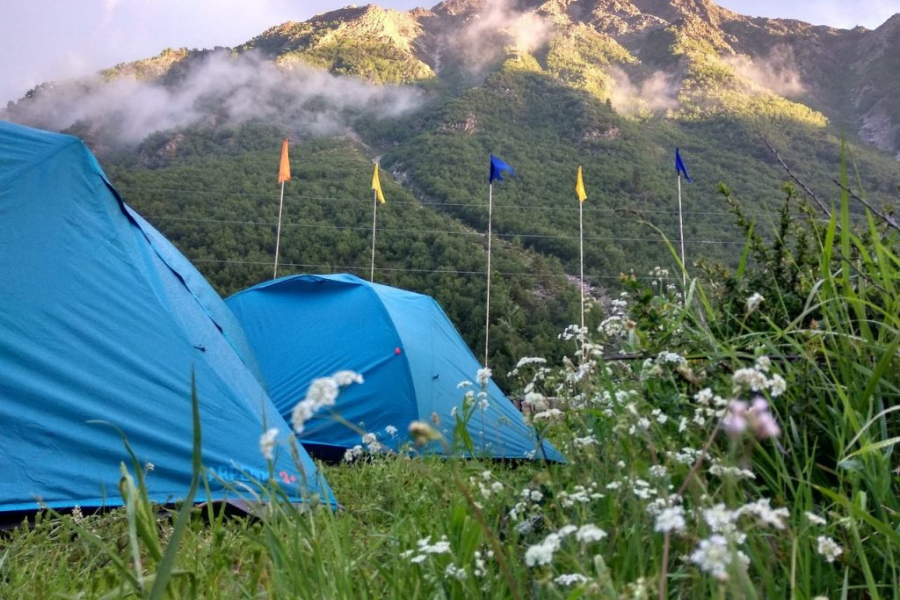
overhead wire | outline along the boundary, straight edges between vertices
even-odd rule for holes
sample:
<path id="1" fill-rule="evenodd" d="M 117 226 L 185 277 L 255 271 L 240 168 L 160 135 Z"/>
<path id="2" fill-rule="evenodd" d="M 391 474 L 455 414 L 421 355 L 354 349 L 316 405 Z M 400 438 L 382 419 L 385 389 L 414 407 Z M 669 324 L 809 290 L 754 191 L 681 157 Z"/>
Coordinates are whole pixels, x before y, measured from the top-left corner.
<path id="1" fill-rule="evenodd" d="M 154 215 L 145 216 L 150 222 L 159 221 L 175 221 L 205 223 L 213 223 L 268 227 L 275 227 L 275 222 L 259 221 L 250 221 L 186 217 L 174 217 Z M 431 229 L 423 229 L 379 228 L 378 232 L 405 233 L 424 233 L 483 237 L 486 233 L 477 231 L 462 231 Z M 312 224 L 282 223 L 282 229 L 316 229 L 362 231 L 370 231 L 369 227 L 359 226 L 319 225 Z M 566 239 L 577 240 L 579 236 L 542 234 L 516 233 L 494 233 L 494 237 L 511 238 L 548 239 Z M 586 236 L 584 240 L 599 241 L 616 241 L 662 243 L 666 241 L 658 238 L 630 238 L 620 237 Z M 745 244 L 743 240 L 722 240 L 686 239 L 684 243 L 705 244 L 720 244 L 724 245 Z"/>
<path id="2" fill-rule="evenodd" d="M 208 190 L 193 190 L 182 188 L 142 187 L 135 193 L 156 192 L 215 196 L 220 197 L 224 195 L 230 198 L 261 199 L 267 199 L 272 196 L 266 194 L 242 192 L 238 193 L 230 192 L 226 194 Z M 665 214 L 678 215 L 678 210 L 665 210 L 648 208 L 632 207 L 625 209 L 619 209 L 591 206 L 583 208 L 586 213 L 610 214 L 617 215 L 626 213 L 655 214 Z M 391 205 L 462 208 L 482 208 L 487 207 L 487 203 L 474 202 L 470 203 L 408 201 L 400 200 L 392 200 Z M 294 195 L 288 193 L 285 197 L 294 200 L 304 200 L 333 202 L 356 203 L 367 206 L 368 198 L 364 201 L 359 198 L 345 197 Z M 494 202 L 494 208 L 510 208 L 527 211 L 559 211 L 562 205 L 553 205 L 533 206 Z M 726 216 L 734 213 L 729 211 L 684 210 L 681 214 L 690 215 Z M 772 216 L 773 212 L 761 211 L 746 211 L 742 214 L 759 217 Z M 126 185 L 121 185 L 116 188 L 125 195 L 130 188 Z"/>

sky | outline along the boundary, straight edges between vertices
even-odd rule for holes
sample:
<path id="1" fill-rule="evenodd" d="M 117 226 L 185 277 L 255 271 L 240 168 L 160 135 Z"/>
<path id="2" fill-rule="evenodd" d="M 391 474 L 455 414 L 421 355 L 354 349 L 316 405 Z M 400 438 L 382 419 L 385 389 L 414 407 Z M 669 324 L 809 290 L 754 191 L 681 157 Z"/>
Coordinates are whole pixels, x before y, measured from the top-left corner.
<path id="1" fill-rule="evenodd" d="M 23 96 L 25 92 L 41 82 L 68 79 L 93 73 L 116 64 L 154 56 L 167 47 L 210 48 L 217 46 L 235 46 L 248 40 L 272 26 L 291 20 L 302 21 L 318 13 L 346 6 L 345 0 L 0 0 L 0 107 Z M 816 24 L 847 28 L 859 25 L 874 29 L 900 10 L 900 0 L 718 0 L 718 5 L 746 15 L 799 19 Z M 377 5 L 401 10 L 437 3 L 418 0 L 373 0 Z"/>

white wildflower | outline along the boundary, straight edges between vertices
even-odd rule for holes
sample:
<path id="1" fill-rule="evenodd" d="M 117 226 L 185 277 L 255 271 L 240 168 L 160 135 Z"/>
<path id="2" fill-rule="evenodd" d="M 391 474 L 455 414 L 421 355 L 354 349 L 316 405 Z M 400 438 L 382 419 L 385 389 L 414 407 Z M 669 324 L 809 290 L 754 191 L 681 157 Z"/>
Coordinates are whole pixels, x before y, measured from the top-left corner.
<path id="1" fill-rule="evenodd" d="M 774 374 L 768 382 L 767 384 L 769 389 L 770 394 L 773 398 L 782 395 L 787 389 L 785 380 L 778 374 Z"/>
<path id="2" fill-rule="evenodd" d="M 766 526 L 771 526 L 779 530 L 785 529 L 784 520 L 790 517 L 789 509 L 783 507 L 775 509 L 771 507 L 769 498 L 761 498 L 755 502 L 747 504 L 737 510 L 741 514 L 748 513 L 755 516 L 760 524 Z"/>
<path id="3" fill-rule="evenodd" d="M 490 368 L 483 368 L 479 369 L 476 375 L 476 380 L 481 387 L 483 388 L 487 386 L 490 380 L 492 373 Z"/>
<path id="4" fill-rule="evenodd" d="M 544 541 L 539 544 L 531 546 L 527 549 L 525 556 L 526 565 L 530 567 L 545 565 L 549 564 L 552 560 L 554 552 L 560 548 L 560 539 L 557 534 L 551 533 L 546 537 Z"/>
<path id="5" fill-rule="evenodd" d="M 343 460 L 346 462 L 352 462 L 364 453 L 363 447 L 360 445 L 356 445 L 352 448 L 348 449 L 344 451 Z"/>
<path id="6" fill-rule="evenodd" d="M 532 364 L 546 364 L 546 359 L 538 357 L 524 357 L 518 361 L 515 368 L 518 369 L 527 365 Z"/>
<path id="7" fill-rule="evenodd" d="M 827 562 L 832 563 L 843 551 L 840 545 L 838 544 L 832 539 L 826 536 L 819 536 L 817 539 L 817 551 L 824 556 Z"/>
<path id="8" fill-rule="evenodd" d="M 709 388 L 705 388 L 693 396 L 695 400 L 696 400 L 698 404 L 704 405 L 708 405 L 713 398 L 713 391 Z"/>
<path id="9" fill-rule="evenodd" d="M 531 391 L 524 395 L 524 404 L 536 411 L 542 411 L 547 409 L 548 405 L 543 394 L 537 392 Z"/>
<path id="10" fill-rule="evenodd" d="M 649 468 L 649 473 L 652 477 L 659 478 L 664 478 L 668 473 L 667 469 L 665 465 L 654 465 Z"/>
<path id="11" fill-rule="evenodd" d="M 685 529 L 686 523 L 684 517 L 684 509 L 680 506 L 674 506 L 665 509 L 657 516 L 654 527 L 655 531 L 663 533 L 681 532 Z"/>
<path id="12" fill-rule="evenodd" d="M 582 448 L 594 445 L 598 443 L 598 439 L 592 435 L 587 436 L 579 438 L 577 437 L 573 439 L 573 445 L 578 448 Z"/>
<path id="13" fill-rule="evenodd" d="M 827 520 L 823 518 L 814 513 L 810 512 L 805 512 L 808 521 L 813 525 L 823 526 L 827 524 Z"/>
<path id="14" fill-rule="evenodd" d="M 534 421 L 544 420 L 548 421 L 552 421 L 560 419 L 564 416 L 561 410 L 555 408 L 551 408 L 537 413 L 532 417 Z"/>
<path id="15" fill-rule="evenodd" d="M 470 387 L 474 384 L 471 381 L 467 380 L 463 380 L 457 384 L 457 389 L 461 389 Z"/>
<path id="16" fill-rule="evenodd" d="M 581 584 L 589 581 L 589 578 L 581 574 L 574 573 L 572 574 L 563 574 L 556 577 L 554 581 L 557 585 L 568 586 Z"/>
<path id="17" fill-rule="evenodd" d="M 270 428 L 260 436 L 259 444 L 261 453 L 266 460 L 273 460 L 273 452 L 276 442 L 277 435 L 279 431 L 277 428 Z"/>
<path id="18" fill-rule="evenodd" d="M 764 299 L 762 295 L 755 291 L 751 296 L 747 298 L 746 303 L 746 314 L 749 315 L 756 311 Z"/>
<path id="19" fill-rule="evenodd" d="M 723 536 L 716 534 L 707 539 L 701 540 L 697 548 L 690 556 L 690 561 L 697 565 L 703 571 L 722 581 L 728 579 L 727 567 L 732 562 L 732 555 L 728 547 L 727 541 Z"/>
<path id="20" fill-rule="evenodd" d="M 711 508 L 704 509 L 702 514 L 704 519 L 712 531 L 716 533 L 721 533 L 730 532 L 734 529 L 733 525 L 739 516 L 738 512 L 730 510 L 722 503 L 720 503 Z"/>
<path id="21" fill-rule="evenodd" d="M 596 542 L 606 538 L 608 534 L 603 530 L 593 524 L 588 524 L 579 528 L 575 534 L 576 541 L 587 543 Z"/>
<path id="22" fill-rule="evenodd" d="M 686 359 L 679 354 L 667 351 L 661 351 L 657 356 L 656 360 L 657 364 L 665 364 L 686 365 L 687 363 Z"/>
<path id="23" fill-rule="evenodd" d="M 458 567 L 453 563 L 449 563 L 445 569 L 444 573 L 447 578 L 451 578 L 460 581 L 465 581 L 467 577 L 467 574 L 464 567 Z"/>
<path id="24" fill-rule="evenodd" d="M 442 554 L 450 552 L 450 544 L 445 535 L 438 541 L 433 544 L 431 542 L 431 536 L 421 539 L 417 542 L 418 552 L 425 554 Z"/>
<path id="25" fill-rule="evenodd" d="M 317 378 L 311 383 L 305 399 L 295 406 L 292 413 L 292 426 L 297 433 L 302 433 L 306 422 L 321 408 L 334 405 L 339 392 L 340 386 L 334 377 Z"/>
<path id="26" fill-rule="evenodd" d="M 362 384 L 364 380 L 362 375 L 353 371 L 347 370 L 342 370 L 332 375 L 332 378 L 339 387 L 346 387 L 353 383 Z"/>
<path id="27" fill-rule="evenodd" d="M 752 479 L 756 478 L 755 474 L 746 469 L 718 464 L 714 464 L 709 469 L 709 473 L 717 477 L 741 479 L 741 478 Z"/>
<path id="28" fill-rule="evenodd" d="M 395 426 L 391 425 L 389 425 L 385 427 L 385 431 L 388 435 L 392 437 L 392 438 L 396 436 L 398 430 Z"/>
<path id="29" fill-rule="evenodd" d="M 732 378 L 735 385 L 747 387 L 756 393 L 767 387 L 768 381 L 764 373 L 755 368 L 744 368 L 736 370 Z"/>

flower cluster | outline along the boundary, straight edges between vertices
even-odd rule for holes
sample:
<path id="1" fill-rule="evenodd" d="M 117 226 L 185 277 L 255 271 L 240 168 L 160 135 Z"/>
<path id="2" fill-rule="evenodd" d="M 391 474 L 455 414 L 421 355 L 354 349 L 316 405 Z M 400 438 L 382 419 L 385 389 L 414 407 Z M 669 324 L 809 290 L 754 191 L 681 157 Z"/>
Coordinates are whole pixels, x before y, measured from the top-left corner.
<path id="1" fill-rule="evenodd" d="M 551 563 L 555 552 L 561 548 L 563 540 L 573 534 L 576 541 L 585 545 L 601 541 L 608 536 L 605 531 L 593 524 L 587 524 L 580 527 L 573 525 L 567 525 L 555 532 L 549 534 L 539 543 L 531 546 L 526 550 L 525 557 L 526 565 L 530 567 L 543 566 Z"/>
<path id="2" fill-rule="evenodd" d="M 297 434 L 301 434 L 304 430 L 306 422 L 317 412 L 323 408 L 333 406 L 342 388 L 354 383 L 362 384 L 364 380 L 361 375 L 352 371 L 339 371 L 330 377 L 318 378 L 311 383 L 305 398 L 294 407 L 291 419 L 292 427 Z"/>
<path id="3" fill-rule="evenodd" d="M 261 453 L 266 460 L 272 460 L 274 448 L 276 443 L 276 439 L 279 431 L 277 428 L 270 428 L 261 435 L 259 443 Z"/>
<path id="4" fill-rule="evenodd" d="M 445 535 L 441 539 L 432 543 L 430 535 L 428 537 L 418 540 L 416 549 L 404 551 L 401 555 L 402 558 L 408 558 L 410 562 L 415 564 L 422 563 L 429 555 L 444 554 L 449 553 L 451 549 L 450 543 Z"/>

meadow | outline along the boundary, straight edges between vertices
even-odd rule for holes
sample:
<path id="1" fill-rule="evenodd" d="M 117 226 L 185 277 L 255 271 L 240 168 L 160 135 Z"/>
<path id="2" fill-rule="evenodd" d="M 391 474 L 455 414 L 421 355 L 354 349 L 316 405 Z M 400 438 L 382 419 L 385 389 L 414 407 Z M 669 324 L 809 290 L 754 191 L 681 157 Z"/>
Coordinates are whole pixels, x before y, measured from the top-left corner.
<path id="1" fill-rule="evenodd" d="M 35 523 L 0 536 L 0 598 L 246 598 L 511 599 L 788 598 L 793 599 L 900 598 L 898 464 L 892 451 L 900 436 L 897 418 L 900 384 L 900 258 L 896 225 L 871 212 L 854 220 L 845 165 L 839 201 L 826 213 L 806 205 L 788 184 L 776 229 L 761 237 L 736 203 L 732 207 L 747 240 L 739 264 L 733 270 L 703 264 L 684 286 L 678 270 L 623 275 L 621 291 L 603 310 L 602 324 L 589 330 L 574 325 L 559 334 L 567 356 L 556 365 L 540 357 L 522 357 L 508 376 L 531 424 L 568 457 L 564 465 L 535 460 L 512 464 L 478 459 L 422 457 L 415 452 L 387 455 L 370 436 L 340 464 L 322 466 L 342 507 L 335 511 L 310 500 L 304 508 L 280 501 L 278 486 L 266 482 L 236 493 L 266 501 L 257 516 L 227 516 L 220 506 L 155 507 L 145 500 L 144 485 L 154 472 L 137 457 L 121 471 L 127 507 L 98 515 L 41 513 Z M 469 388 L 461 387 L 457 431 L 478 420 L 478 374 Z M 461 434 L 445 442 L 453 454 L 466 455 L 470 440 Z M 412 433 L 430 442 L 439 436 L 431 423 L 416 423 Z M 204 474 L 195 448 L 195 491 L 203 486 Z"/>

